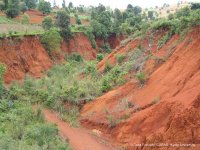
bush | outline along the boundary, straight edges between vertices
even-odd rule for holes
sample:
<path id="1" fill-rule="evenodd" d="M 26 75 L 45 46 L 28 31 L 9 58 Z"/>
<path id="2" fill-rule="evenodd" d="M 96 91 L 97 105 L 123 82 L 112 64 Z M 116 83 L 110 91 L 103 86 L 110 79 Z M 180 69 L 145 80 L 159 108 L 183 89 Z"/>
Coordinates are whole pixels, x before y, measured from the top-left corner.
<path id="1" fill-rule="evenodd" d="M 96 49 L 97 45 L 96 44 L 95 37 L 91 31 L 88 30 L 87 29 L 86 34 L 88 37 L 90 41 L 93 48 Z"/>
<path id="2" fill-rule="evenodd" d="M 104 55 L 105 54 L 100 54 L 102 53 L 98 54 L 97 54 L 96 58 L 97 56 L 97 60 L 99 63 L 102 59 L 103 61 Z"/>
<path id="3" fill-rule="evenodd" d="M 139 72 L 141 73 L 137 73 L 136 76 L 141 85 L 144 85 L 147 80 L 147 77 L 145 73 L 143 72 Z"/>
<path id="4" fill-rule="evenodd" d="M 124 56 L 126 55 L 121 55 L 119 53 L 116 57 L 116 59 L 118 63 L 122 63 L 126 57 Z"/>
<path id="5" fill-rule="evenodd" d="M 111 65 L 107 62 L 106 62 L 104 70 L 105 73 L 110 71 L 112 69 Z"/>
<path id="6" fill-rule="evenodd" d="M 68 58 L 69 60 L 73 60 L 77 62 L 83 62 L 83 59 L 80 54 L 76 53 L 72 53 Z"/>
<path id="7" fill-rule="evenodd" d="M 105 52 L 110 53 L 111 50 L 110 45 L 110 44 L 106 42 L 105 44 L 104 42 L 104 46 L 103 44 L 102 48 Z"/>
<path id="8" fill-rule="evenodd" d="M 5 65 L 0 64 L 0 97 L 2 97 L 4 87 L 3 82 L 3 76 L 6 70 L 6 69 Z"/>
<path id="9" fill-rule="evenodd" d="M 162 47 L 170 38 L 169 33 L 166 33 L 158 42 L 158 49 L 162 48 Z"/>
<path id="10" fill-rule="evenodd" d="M 50 143 L 51 142 L 57 138 L 54 136 L 58 134 L 58 130 L 54 125 L 48 124 L 36 124 L 29 128 L 26 135 L 26 140 L 27 138 L 30 142 L 32 141 L 36 141 L 39 146 L 42 146 L 46 144 L 49 145 Z"/>
<path id="11" fill-rule="evenodd" d="M 41 41 L 45 48 L 48 52 L 51 55 L 54 51 L 58 51 L 60 50 L 60 46 L 62 38 L 61 37 L 59 33 L 56 28 L 51 28 L 51 29 L 47 31 L 42 35 L 41 40 Z"/>
<path id="12" fill-rule="evenodd" d="M 86 74 L 91 74 L 92 76 L 96 76 L 97 74 L 96 63 L 95 63 L 91 61 L 87 63 L 86 62 L 85 71 Z"/>
<path id="13" fill-rule="evenodd" d="M 22 22 L 21 20 L 22 24 L 29 24 L 30 20 L 30 19 L 29 15 L 25 13 L 22 17 Z"/>
<path id="14" fill-rule="evenodd" d="M 49 16 L 45 17 L 42 23 L 42 27 L 46 30 L 48 30 L 53 27 L 53 21 L 51 17 L 52 16 Z"/>

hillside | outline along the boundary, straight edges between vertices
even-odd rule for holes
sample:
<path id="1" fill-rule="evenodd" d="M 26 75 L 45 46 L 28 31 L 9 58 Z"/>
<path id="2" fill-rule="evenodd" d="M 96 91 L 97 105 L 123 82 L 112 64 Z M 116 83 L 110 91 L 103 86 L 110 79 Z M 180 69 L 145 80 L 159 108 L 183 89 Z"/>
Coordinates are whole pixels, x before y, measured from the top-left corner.
<path id="1" fill-rule="evenodd" d="M 200 49 L 199 45 L 200 35 L 199 37 L 200 29 L 196 28 L 186 36 L 184 40 L 176 45 L 173 53 L 166 62 L 153 71 L 144 87 L 141 88 L 136 80 L 131 80 L 124 85 L 98 98 L 91 103 L 87 104 L 82 110 L 81 114 L 84 119 L 82 119 L 82 123 L 87 126 L 94 128 L 98 128 L 113 135 L 114 139 L 121 143 L 133 148 L 131 145 L 142 143 L 146 144 L 157 143 L 165 143 L 166 141 L 169 143 L 195 143 L 198 148 L 199 136 L 199 124 L 197 121 L 199 117 L 198 105 L 199 101 L 199 88 L 198 84 L 199 80 L 199 68 L 197 64 L 199 63 L 198 50 Z M 106 115 L 112 116 L 114 125 L 116 123 L 111 130 L 108 130 L 110 123 Z M 178 40 L 180 38 L 175 35 L 166 45 L 173 45 L 174 39 Z M 131 118 L 124 121 L 119 119 L 126 116 Z M 167 50 L 167 46 L 166 46 L 158 52 Z M 105 108 L 109 109 L 107 113 L 105 113 Z"/>
<path id="2" fill-rule="evenodd" d="M 179 7 L 163 4 L 162 10 L 168 12 L 169 16 L 162 12 L 160 16 L 155 15 L 156 10 L 160 12 L 160 8 L 153 8 L 145 13 L 142 7 L 129 4 L 125 10 L 112 9 L 101 4 L 97 6 L 88 7 L 83 5 L 75 6 L 71 2 L 67 5 L 64 0 L 61 8 L 57 7 L 55 1 L 53 8 L 50 2 L 42 0 L 38 2 L 30 0 L 22 1 L 0 1 L 0 59 L 0 149 L 4 150 L 33 150 L 125 150 L 200 150 L 200 144 L 200 83 L 200 69 L 199 65 L 200 59 L 200 3 L 185 3 L 179 2 Z"/>

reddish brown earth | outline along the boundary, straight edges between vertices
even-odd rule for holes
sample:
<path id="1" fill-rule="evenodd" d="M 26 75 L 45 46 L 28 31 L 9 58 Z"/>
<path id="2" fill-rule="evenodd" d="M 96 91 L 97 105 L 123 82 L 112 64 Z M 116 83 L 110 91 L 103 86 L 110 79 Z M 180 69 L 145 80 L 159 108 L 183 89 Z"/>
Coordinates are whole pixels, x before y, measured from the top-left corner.
<path id="1" fill-rule="evenodd" d="M 37 10 L 29 10 L 25 12 L 25 13 L 29 15 L 30 19 L 30 23 L 33 24 L 41 24 L 44 19 L 44 17 L 49 16 L 47 15 L 46 15 L 41 12 Z M 81 20 L 82 25 L 86 25 L 86 26 L 90 25 L 90 22 L 86 20 Z M 76 24 L 76 20 L 75 17 L 71 17 L 70 19 L 70 23 L 72 24 Z M 21 20 L 23 15 L 22 13 L 21 15 L 20 15 L 15 19 L 20 20 Z M 55 16 L 54 14 L 50 14 L 50 15 L 53 19 L 54 20 L 55 20 Z M 4 15 L 4 14 L 0 12 L 0 15 Z"/>
<path id="2" fill-rule="evenodd" d="M 29 10 L 25 12 L 25 13 L 29 15 L 30 19 L 30 23 L 33 24 L 41 24 L 45 16 L 48 16 L 46 15 L 45 15 L 41 12 L 37 10 Z M 20 20 L 21 20 L 23 15 L 22 14 L 18 16 L 17 19 Z"/>
<path id="3" fill-rule="evenodd" d="M 19 38 L 1 39 L 0 42 L 0 62 L 6 64 L 7 68 L 7 70 L 4 76 L 4 80 L 6 84 L 11 83 L 11 81 L 16 80 L 20 80 L 24 79 L 25 75 L 29 74 L 35 77 L 41 77 L 43 73 L 51 67 L 54 62 L 59 63 L 64 61 L 64 54 L 59 52 L 54 53 L 53 56 L 56 60 L 52 61 L 37 36 L 24 36 L 26 37 Z M 87 37 L 87 36 L 82 33 L 76 33 L 73 39 L 71 39 L 68 43 L 64 42 L 63 41 L 61 49 L 69 54 L 70 54 L 74 52 L 79 53 L 81 56 L 87 60 L 91 60 L 96 59 L 96 50 L 92 48 L 91 44 Z"/>
<path id="4" fill-rule="evenodd" d="M 77 53 L 79 54 L 84 58 L 88 60 L 91 60 L 96 58 L 96 54 L 97 52 L 96 50 L 92 48 L 91 43 L 88 38 L 84 33 L 78 33 L 74 34 L 73 38 L 66 42 L 65 40 L 62 44 L 62 45 L 61 49 L 68 54 Z"/>
<path id="5" fill-rule="evenodd" d="M 58 129 L 59 129 L 60 133 L 65 139 L 69 140 L 69 143 L 71 147 L 75 150 L 117 150 L 110 144 L 109 144 L 99 136 L 95 136 L 94 133 L 91 132 L 83 128 L 77 128 L 71 127 L 65 122 L 60 120 L 57 115 L 53 112 L 46 109 L 46 110 L 43 111 L 45 118 L 47 121 L 57 125 Z"/>
<path id="6" fill-rule="evenodd" d="M 118 46 L 119 46 L 121 41 L 125 39 L 126 36 L 122 35 L 116 36 L 118 35 L 112 34 L 114 35 L 110 35 L 108 38 L 108 42 L 112 50 L 113 49 L 114 49 Z M 101 38 L 96 38 L 96 42 L 98 47 L 101 48 L 104 44 L 104 40 Z"/>
<path id="7" fill-rule="evenodd" d="M 117 55 L 125 55 L 129 52 L 133 51 L 134 49 L 138 47 L 139 43 L 145 49 L 147 49 L 147 52 L 153 52 L 154 55 L 156 52 L 156 56 L 161 57 L 165 56 L 167 52 L 165 49 L 167 49 L 165 48 L 171 49 L 172 45 L 170 44 L 174 44 L 176 41 L 175 37 L 172 37 L 174 38 L 170 40 L 171 42 L 172 43 L 168 42 L 161 50 L 157 51 L 157 43 L 160 38 L 162 38 L 165 33 L 166 32 L 160 31 L 159 32 L 153 33 L 153 41 L 150 48 L 148 44 L 149 42 L 150 35 L 147 35 L 147 37 L 143 39 L 139 39 L 129 40 L 124 44 L 120 44 L 115 46 L 117 47 L 100 62 L 98 63 L 97 67 L 100 72 L 101 72 L 104 70 L 106 63 L 108 63 L 113 66 L 116 64 L 116 59 Z"/>
<path id="8" fill-rule="evenodd" d="M 20 38 L 6 39 L 1 39 L 0 42 L 0 62 L 6 64 L 7 68 L 5 73 L 4 78 L 5 83 L 9 83 L 14 80 L 20 80 L 24 78 L 27 73 L 36 77 L 40 77 L 44 71 L 48 69 L 52 66 L 52 62 L 48 55 L 46 51 L 43 47 L 38 37 L 29 36 L 27 37 Z"/>
<path id="9" fill-rule="evenodd" d="M 133 79 L 128 82 L 124 85 L 114 90 L 109 92 L 84 106 L 81 112 L 82 124 L 90 128 L 97 128 L 103 132 L 111 134 L 113 139 L 122 145 L 126 146 L 131 150 L 141 149 L 144 150 L 156 149 L 169 150 L 174 149 L 179 150 L 183 150 L 187 149 L 198 150 L 200 149 L 200 64 L 200 28 L 196 28 L 181 41 L 175 42 L 180 38 L 176 35 L 159 51 L 154 50 L 155 55 L 162 56 L 169 52 L 173 52 L 166 62 L 155 68 L 151 67 L 152 63 L 147 61 L 150 65 L 147 64 L 145 69 L 150 70 L 154 69 L 150 74 L 148 82 L 143 87 L 139 86 L 137 80 Z M 186 147 L 182 146 L 176 147 L 171 146 L 158 148 L 157 146 L 151 147 L 136 147 L 135 144 L 141 144 L 139 143 L 148 144 L 158 143 L 187 144 L 195 144 L 195 147 Z M 123 118 L 111 128 L 109 127 L 108 116 L 112 117 L 115 122 L 118 118 Z M 109 60 L 113 58 L 113 54 L 122 52 L 126 53 L 124 47 L 114 51 L 109 57 L 108 55 Z M 131 104 L 129 108 L 125 107 L 121 100 L 127 100 Z M 129 42 L 125 47 L 129 45 L 133 47 L 138 44 L 136 39 L 133 42 Z"/>

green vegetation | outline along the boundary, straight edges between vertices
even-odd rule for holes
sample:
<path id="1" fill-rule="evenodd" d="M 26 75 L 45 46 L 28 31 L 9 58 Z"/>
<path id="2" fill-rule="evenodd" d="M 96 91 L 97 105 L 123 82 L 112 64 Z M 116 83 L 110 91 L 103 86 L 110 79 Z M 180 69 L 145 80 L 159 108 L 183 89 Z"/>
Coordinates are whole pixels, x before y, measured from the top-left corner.
<path id="1" fill-rule="evenodd" d="M 29 24 L 30 18 L 28 14 L 24 14 L 22 17 L 22 24 Z"/>
<path id="2" fill-rule="evenodd" d="M 141 85 L 144 85 L 147 80 L 148 79 L 146 74 L 144 72 L 140 72 L 136 74 L 136 76 Z"/>
<path id="3" fill-rule="evenodd" d="M 45 0 L 40 0 L 39 4 L 38 5 L 38 10 L 42 12 L 44 14 L 49 14 L 50 13 L 52 8 L 51 7 L 51 3 L 49 2 L 43 1 Z"/>
<path id="4" fill-rule="evenodd" d="M 50 150 L 59 149 L 68 150 L 70 149 L 66 142 L 58 136 L 58 129 L 54 125 L 45 123 L 43 117 L 41 110 L 39 108 L 33 111 L 31 104 L 31 99 L 26 95 L 29 93 L 34 91 L 26 92 L 30 89 L 29 83 L 24 84 L 24 89 L 20 88 L 18 84 L 13 84 L 9 89 L 5 88 L 2 83 L 2 76 L 5 70 L 4 65 L 1 65 L 0 68 L 0 111 L 1 115 L 0 120 L 1 124 L 0 125 L 0 149 L 10 149 L 14 150 L 21 149 L 23 150 L 28 149 L 39 149 Z"/>
<path id="5" fill-rule="evenodd" d="M 70 18 L 69 14 L 66 13 L 68 12 L 62 11 L 58 11 L 56 15 L 56 19 L 55 23 L 60 30 L 60 33 L 63 38 L 63 39 L 67 40 L 71 38 L 72 34 L 70 28 Z"/>
<path id="6" fill-rule="evenodd" d="M 50 56 L 51 56 L 53 52 L 61 50 L 60 49 L 61 39 L 62 39 L 59 33 L 56 28 L 51 28 L 51 29 L 45 32 L 41 37 L 41 41 L 44 46 L 47 50 Z"/>
<path id="7" fill-rule="evenodd" d="M 105 58 L 104 54 L 100 53 L 101 54 L 97 54 L 96 58 L 97 56 L 97 60 L 99 63 L 102 59 L 103 61 L 104 56 Z"/>
<path id="8" fill-rule="evenodd" d="M 20 10 L 19 5 L 19 0 L 10 0 L 8 4 L 7 10 L 6 11 L 6 15 L 11 18 L 13 18 L 19 15 Z"/>
<path id="9" fill-rule="evenodd" d="M 18 23 L 13 20 L 9 18 L 2 16 L 0 16 L 0 24 L 8 24 L 6 23 L 11 24 Z"/>
<path id="10" fill-rule="evenodd" d="M 45 17 L 42 23 L 42 27 L 46 30 L 48 30 L 53 27 L 53 21 L 51 16 L 46 16 L 48 17 Z"/>

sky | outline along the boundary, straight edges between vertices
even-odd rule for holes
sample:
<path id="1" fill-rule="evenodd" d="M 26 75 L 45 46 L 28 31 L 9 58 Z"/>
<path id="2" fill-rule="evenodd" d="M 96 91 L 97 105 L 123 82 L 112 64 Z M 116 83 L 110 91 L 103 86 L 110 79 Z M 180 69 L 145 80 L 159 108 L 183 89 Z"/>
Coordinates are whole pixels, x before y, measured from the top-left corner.
<path id="1" fill-rule="evenodd" d="M 165 3 L 170 4 L 176 4 L 181 0 L 65 0 L 67 5 L 70 1 L 74 4 L 74 6 L 82 5 L 89 6 L 91 5 L 96 6 L 100 3 L 106 6 L 111 6 L 109 7 L 114 8 L 125 9 L 128 4 L 136 5 L 140 6 L 144 8 L 148 7 L 161 6 Z M 56 4 L 60 6 L 61 6 L 62 2 L 62 0 L 56 0 Z M 200 0 L 184 0 L 182 1 L 196 2 L 200 2 Z M 53 0 L 47 0 L 49 1 L 53 3 Z"/>

